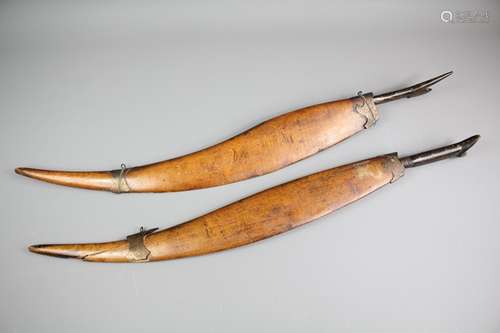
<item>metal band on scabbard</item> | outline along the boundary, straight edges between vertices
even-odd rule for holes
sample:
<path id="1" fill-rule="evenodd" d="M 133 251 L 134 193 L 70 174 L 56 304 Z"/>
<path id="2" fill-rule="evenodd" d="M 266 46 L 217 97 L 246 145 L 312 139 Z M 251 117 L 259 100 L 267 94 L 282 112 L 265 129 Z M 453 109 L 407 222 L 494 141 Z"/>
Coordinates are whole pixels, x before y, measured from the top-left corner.
<path id="1" fill-rule="evenodd" d="M 379 119 L 379 115 L 376 107 L 373 101 L 373 93 L 368 93 L 364 94 L 360 90 L 357 95 L 359 97 L 355 101 L 353 107 L 354 111 L 364 118 L 365 122 L 363 126 L 365 129 L 370 127 Z"/>
<path id="2" fill-rule="evenodd" d="M 392 178 L 390 182 L 391 183 L 395 182 L 396 181 L 403 176 L 404 176 L 405 169 L 403 165 L 403 164 L 398 157 L 398 153 L 393 153 L 386 156 L 388 156 L 387 167 L 389 167 L 392 173 Z"/>
<path id="3" fill-rule="evenodd" d="M 145 237 L 150 234 L 159 229 L 155 228 L 147 230 L 145 230 L 142 226 L 139 233 L 134 234 L 127 236 L 128 245 L 129 247 L 129 251 L 127 255 L 127 259 L 131 262 L 145 262 L 149 260 L 149 256 L 151 252 L 147 249 L 144 243 Z"/>
<path id="4" fill-rule="evenodd" d="M 121 169 L 111 171 L 112 175 L 114 181 L 112 189 L 112 192 L 117 193 L 130 192 L 130 189 L 126 180 L 126 176 L 129 170 L 123 162 L 121 165 Z"/>

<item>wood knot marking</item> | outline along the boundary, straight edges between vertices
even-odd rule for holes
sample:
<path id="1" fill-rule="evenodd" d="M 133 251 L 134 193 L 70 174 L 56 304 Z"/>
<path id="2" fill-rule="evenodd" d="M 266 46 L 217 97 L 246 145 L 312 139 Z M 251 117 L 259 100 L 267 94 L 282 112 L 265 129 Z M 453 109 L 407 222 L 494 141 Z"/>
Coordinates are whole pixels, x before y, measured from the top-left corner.
<path id="1" fill-rule="evenodd" d="M 360 165 L 355 167 L 356 175 L 357 178 L 362 179 L 369 177 L 369 178 L 373 178 L 377 179 L 382 177 L 383 175 L 382 171 L 369 165 Z"/>
<path id="2" fill-rule="evenodd" d="M 294 144 L 294 139 L 292 135 L 293 134 L 287 134 L 285 131 L 281 130 L 280 133 L 283 139 L 283 143 L 284 142 L 288 144 Z"/>
<path id="3" fill-rule="evenodd" d="M 238 156 L 236 150 L 232 148 L 230 148 L 231 156 L 231 161 L 234 162 L 232 163 L 237 162 L 238 158 Z"/>

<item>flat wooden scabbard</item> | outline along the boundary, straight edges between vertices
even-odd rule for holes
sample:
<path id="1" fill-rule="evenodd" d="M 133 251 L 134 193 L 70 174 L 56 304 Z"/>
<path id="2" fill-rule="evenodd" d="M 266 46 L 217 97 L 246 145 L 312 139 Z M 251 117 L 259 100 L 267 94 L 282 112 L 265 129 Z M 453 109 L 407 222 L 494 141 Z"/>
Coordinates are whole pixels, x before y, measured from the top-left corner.
<path id="1" fill-rule="evenodd" d="M 307 176 L 269 189 L 182 224 L 157 232 L 145 232 L 130 236 L 126 240 L 106 243 L 49 245 L 37 245 L 30 247 L 31 251 L 42 254 L 83 259 L 89 261 L 112 262 L 136 262 L 164 260 L 201 255 L 224 250 L 255 242 L 287 231 L 314 220 L 359 199 L 385 185 L 396 180 L 403 174 L 404 168 L 395 153 L 335 168 Z"/>
<path id="2" fill-rule="evenodd" d="M 223 142 L 200 151 L 180 157 L 148 165 L 120 170 L 96 172 L 78 172 L 56 171 L 26 168 L 19 168 L 15 171 L 22 175 L 56 184 L 95 190 L 105 190 L 115 192 L 167 192 L 206 188 L 230 183 L 269 173 L 305 158 L 331 146 L 372 125 L 379 118 L 371 93 L 358 97 L 316 105 L 282 115 L 267 121 L 249 130 Z"/>

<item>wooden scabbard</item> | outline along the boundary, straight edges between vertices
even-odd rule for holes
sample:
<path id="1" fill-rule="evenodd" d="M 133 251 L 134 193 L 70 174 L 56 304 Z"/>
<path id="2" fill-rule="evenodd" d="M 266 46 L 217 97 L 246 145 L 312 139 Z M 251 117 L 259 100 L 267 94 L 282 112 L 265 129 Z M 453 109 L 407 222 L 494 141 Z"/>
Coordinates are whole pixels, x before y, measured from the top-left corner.
<path id="1" fill-rule="evenodd" d="M 337 143 L 370 126 L 379 118 L 371 93 L 353 98 L 325 103 L 308 107 L 276 117 L 232 138 L 203 150 L 180 157 L 148 165 L 121 170 L 94 172 L 78 172 L 56 171 L 26 168 L 17 168 L 16 172 L 26 176 L 56 184 L 95 190 L 105 190 L 115 192 L 166 192 L 190 190 L 211 187 L 230 183 L 265 174 L 279 169 L 312 155 Z"/>
<path id="2" fill-rule="evenodd" d="M 164 260 L 201 255 L 224 250 L 255 242 L 287 231 L 314 220 L 359 199 L 385 185 L 396 180 L 403 175 L 404 168 L 396 154 L 390 154 L 316 173 L 266 190 L 187 222 L 158 232 L 139 234 L 122 241 L 105 243 L 85 244 L 43 245 L 31 246 L 30 250 L 37 253 L 66 257 L 74 257 L 89 261 L 108 262 L 135 262 Z"/>

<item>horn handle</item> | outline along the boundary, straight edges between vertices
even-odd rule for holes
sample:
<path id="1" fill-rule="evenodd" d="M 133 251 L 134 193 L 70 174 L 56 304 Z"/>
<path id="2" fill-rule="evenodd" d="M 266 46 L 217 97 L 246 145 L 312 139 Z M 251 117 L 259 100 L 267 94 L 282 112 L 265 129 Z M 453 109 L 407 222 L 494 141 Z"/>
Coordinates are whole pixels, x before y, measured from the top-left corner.
<path id="1" fill-rule="evenodd" d="M 474 135 L 469 138 L 457 143 L 435 149 L 404 157 L 400 159 L 405 168 L 409 168 L 427 164 L 435 162 L 441 160 L 456 157 L 460 157 L 464 156 L 469 149 L 480 139 L 480 135 Z"/>

